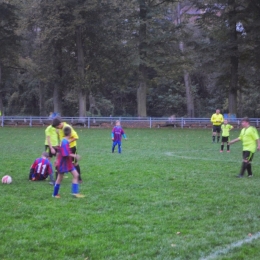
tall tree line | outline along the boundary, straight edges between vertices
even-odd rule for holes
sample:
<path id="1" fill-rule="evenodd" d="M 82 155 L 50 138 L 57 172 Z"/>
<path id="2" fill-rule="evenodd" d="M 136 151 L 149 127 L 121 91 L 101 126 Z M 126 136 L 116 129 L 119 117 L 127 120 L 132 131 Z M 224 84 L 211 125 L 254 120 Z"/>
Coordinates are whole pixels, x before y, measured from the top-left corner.
<path id="1" fill-rule="evenodd" d="M 184 0 L 180 1 L 152 0 L 125 1 L 121 0 L 63 0 L 52 1 L 44 0 L 32 0 L 24 1 L 10 0 L 0 2 L 0 110 L 7 115 L 18 115 L 25 114 L 46 116 L 51 112 L 57 112 L 62 115 L 83 117 L 91 115 L 151 116 L 175 116 L 202 117 L 209 116 L 218 107 L 225 113 L 255 117 L 260 116 L 259 95 L 259 82 L 260 30 L 260 3 L 256 0 Z"/>

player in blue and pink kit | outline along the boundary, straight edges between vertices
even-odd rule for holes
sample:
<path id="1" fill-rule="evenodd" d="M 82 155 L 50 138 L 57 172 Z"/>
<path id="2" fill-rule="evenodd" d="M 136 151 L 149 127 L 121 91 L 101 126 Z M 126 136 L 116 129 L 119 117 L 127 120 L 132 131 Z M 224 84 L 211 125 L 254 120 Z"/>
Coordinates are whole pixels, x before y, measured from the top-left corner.
<path id="1" fill-rule="evenodd" d="M 77 198 L 81 198 L 85 196 L 80 194 L 79 195 L 78 173 L 72 161 L 72 157 L 78 160 L 79 158 L 78 154 L 73 154 L 70 149 L 69 144 L 69 139 L 71 135 L 71 129 L 70 127 L 66 127 L 63 129 L 65 138 L 61 141 L 60 149 L 59 149 L 57 155 L 58 153 L 56 164 L 56 168 L 58 172 L 58 176 L 55 184 L 53 193 L 53 197 L 58 198 L 60 198 L 59 192 L 60 186 L 61 183 L 65 173 L 71 172 L 72 176 L 73 176 L 72 181 L 71 191 L 73 196 Z"/>
<path id="2" fill-rule="evenodd" d="M 49 176 L 50 176 L 50 180 L 53 181 L 53 171 L 51 162 L 48 159 L 49 154 L 47 152 L 43 152 L 41 157 L 36 159 L 35 160 L 30 169 L 29 178 L 29 180 L 33 181 L 37 181 L 44 180 Z"/>
<path id="3" fill-rule="evenodd" d="M 118 120 L 117 119 L 116 124 L 112 130 L 111 137 L 113 142 L 112 147 L 112 153 L 114 153 L 115 146 L 118 145 L 118 153 L 121 153 L 121 140 L 123 135 L 124 139 L 127 139 L 123 129 L 120 124 L 120 121 Z"/>

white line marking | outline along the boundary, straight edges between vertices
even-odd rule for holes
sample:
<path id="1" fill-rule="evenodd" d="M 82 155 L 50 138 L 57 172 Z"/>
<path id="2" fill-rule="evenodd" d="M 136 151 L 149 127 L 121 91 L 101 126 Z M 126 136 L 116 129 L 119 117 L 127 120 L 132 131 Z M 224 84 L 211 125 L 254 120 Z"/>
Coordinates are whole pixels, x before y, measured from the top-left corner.
<path id="1" fill-rule="evenodd" d="M 257 233 L 247 238 L 233 243 L 226 247 L 226 248 L 218 250 L 206 257 L 199 259 L 202 260 L 208 260 L 213 259 L 219 256 L 220 255 L 226 254 L 230 251 L 234 249 L 234 248 L 241 247 L 243 244 L 252 242 L 254 239 L 258 239 L 260 236 L 260 232 Z"/>
<path id="2" fill-rule="evenodd" d="M 179 154 L 177 154 L 173 152 L 165 152 L 165 155 L 179 158 L 184 159 L 192 160 L 211 161 L 225 162 L 240 163 L 242 160 L 243 159 L 239 160 L 240 159 L 236 160 L 226 160 L 227 157 L 224 157 L 224 159 L 207 158 L 201 157 L 192 157 Z M 254 166 L 255 165 L 259 165 L 260 163 L 259 163 L 255 161 L 253 161 Z"/>

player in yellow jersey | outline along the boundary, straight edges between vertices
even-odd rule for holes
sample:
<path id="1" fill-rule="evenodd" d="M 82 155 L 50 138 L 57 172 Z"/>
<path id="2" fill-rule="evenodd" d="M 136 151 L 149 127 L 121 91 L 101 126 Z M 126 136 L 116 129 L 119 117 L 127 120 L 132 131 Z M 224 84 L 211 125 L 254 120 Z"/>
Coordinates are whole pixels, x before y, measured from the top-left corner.
<path id="1" fill-rule="evenodd" d="M 233 126 L 229 124 L 228 125 L 228 120 L 225 119 L 224 122 L 225 123 L 221 125 L 222 137 L 221 144 L 221 148 L 220 152 L 223 152 L 224 144 L 225 143 L 227 143 L 227 152 L 230 152 L 229 138 L 230 130 L 234 129 L 233 128 Z"/>
<path id="2" fill-rule="evenodd" d="M 251 164 L 254 154 L 256 150 L 260 150 L 260 142 L 258 132 L 256 128 L 250 125 L 250 120 L 246 117 L 242 119 L 241 124 L 243 128 L 240 133 L 239 137 L 229 142 L 230 145 L 236 142 L 241 141 L 242 141 L 243 147 L 243 151 L 242 156 L 243 154 L 243 159 L 241 168 L 240 173 L 237 177 L 240 178 L 244 176 L 244 173 L 247 169 L 248 175 L 248 177 L 252 177 L 253 175 L 252 171 Z"/>
<path id="3" fill-rule="evenodd" d="M 76 131 L 75 131 L 73 127 L 65 122 L 62 122 L 61 118 L 59 117 L 55 117 L 52 122 L 52 126 L 59 130 L 58 131 L 58 132 L 60 143 L 65 136 L 64 133 L 65 126 L 71 128 L 71 134 L 69 140 L 69 146 L 72 154 L 77 154 L 77 149 L 76 142 L 79 138 Z M 74 158 L 73 163 L 79 175 L 79 180 L 80 184 L 82 182 L 81 173 L 80 167 L 78 162 L 76 158 Z"/>
<path id="4" fill-rule="evenodd" d="M 215 140 L 217 134 L 217 141 L 218 143 L 220 139 L 221 125 L 223 123 L 224 119 L 222 114 L 221 114 L 219 109 L 216 109 L 216 113 L 214 113 L 211 117 L 211 121 L 213 125 L 212 134 L 212 142 L 215 143 Z"/>

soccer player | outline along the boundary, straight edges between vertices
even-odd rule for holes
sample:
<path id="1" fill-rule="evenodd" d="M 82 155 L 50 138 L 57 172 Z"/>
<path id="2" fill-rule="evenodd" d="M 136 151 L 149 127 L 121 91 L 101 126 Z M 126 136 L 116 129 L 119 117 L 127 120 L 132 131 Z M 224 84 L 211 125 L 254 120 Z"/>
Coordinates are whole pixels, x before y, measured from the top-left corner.
<path id="1" fill-rule="evenodd" d="M 48 157 L 50 161 L 52 157 L 55 157 L 58 149 L 59 144 L 59 140 L 57 132 L 57 129 L 55 128 L 51 125 L 49 125 L 45 130 L 45 151 L 49 153 Z M 54 182 L 50 183 L 50 184 L 54 185 Z M 56 173 L 56 179 L 57 177 L 57 171 Z"/>
<path id="2" fill-rule="evenodd" d="M 49 176 L 50 176 L 50 179 L 53 183 L 53 172 L 52 165 L 48 158 L 48 154 L 49 155 L 47 152 L 43 152 L 41 157 L 36 159 L 35 160 L 30 169 L 29 178 L 29 180 L 33 181 L 37 181 L 44 180 Z"/>
<path id="3" fill-rule="evenodd" d="M 243 146 L 243 150 L 242 155 L 243 159 L 241 168 L 240 173 L 237 177 L 240 178 L 244 176 L 244 173 L 247 169 L 248 175 L 248 177 L 252 177 L 253 175 L 252 171 L 251 164 L 254 154 L 256 150 L 260 150 L 260 142 L 258 132 L 256 128 L 250 125 L 250 123 L 249 118 L 246 117 L 242 119 L 241 124 L 243 128 L 240 133 L 239 137 L 229 142 L 230 145 L 236 142 L 241 141 L 242 141 Z"/>
<path id="4" fill-rule="evenodd" d="M 76 154 L 71 152 L 69 145 L 69 140 L 71 139 L 71 135 L 72 131 L 71 127 L 66 127 L 63 129 L 64 135 L 64 137 L 61 142 L 61 145 L 57 154 L 56 166 L 58 171 L 58 175 L 54 188 L 53 194 L 52 196 L 56 198 L 60 198 L 59 191 L 61 182 L 62 182 L 64 174 L 70 171 L 73 177 L 72 180 L 71 192 L 72 190 L 72 195 L 77 198 L 81 198 L 85 196 L 80 194 L 79 194 L 78 173 L 72 161 L 72 158 L 79 159 L 79 156 Z"/>
<path id="5" fill-rule="evenodd" d="M 233 126 L 229 124 L 228 125 L 228 120 L 225 119 L 224 122 L 225 123 L 221 125 L 222 135 L 221 149 L 220 152 L 223 152 L 224 144 L 225 143 L 227 143 L 227 152 L 230 152 L 229 138 L 230 130 L 234 129 L 233 128 Z"/>
<path id="6" fill-rule="evenodd" d="M 56 155 L 57 150 L 59 145 L 59 141 L 57 131 L 57 129 L 51 125 L 49 125 L 45 130 L 45 151 L 49 153 L 49 156 L 47 157 L 51 158 Z"/>
<path id="7" fill-rule="evenodd" d="M 58 129 L 58 133 L 60 141 L 65 137 L 64 132 L 65 127 L 70 127 L 71 129 L 71 134 L 69 140 L 69 144 L 71 152 L 71 153 L 76 155 L 77 153 L 77 144 L 76 142 L 79 138 L 76 131 L 73 128 L 73 127 L 66 123 L 61 121 L 61 118 L 57 117 L 53 119 L 52 124 L 53 127 Z M 76 158 L 76 156 L 73 160 L 73 163 L 78 173 L 79 177 L 79 181 L 80 183 L 82 182 L 81 173 L 80 167 Z"/>
<path id="8" fill-rule="evenodd" d="M 118 121 L 117 119 L 116 124 L 113 128 L 111 134 L 112 142 L 113 140 L 112 147 L 112 153 L 114 153 L 115 146 L 118 145 L 118 153 L 121 153 L 122 149 L 121 148 L 121 140 L 123 135 L 124 139 L 128 139 L 127 138 L 122 127 L 121 127 L 119 119 Z"/>
<path id="9" fill-rule="evenodd" d="M 219 142 L 220 138 L 221 124 L 223 123 L 224 119 L 222 113 L 221 115 L 219 108 L 218 110 L 217 108 L 216 113 L 214 113 L 211 117 L 211 121 L 213 125 L 212 134 L 212 142 L 215 143 L 216 134 L 217 132 L 217 142 Z"/>

